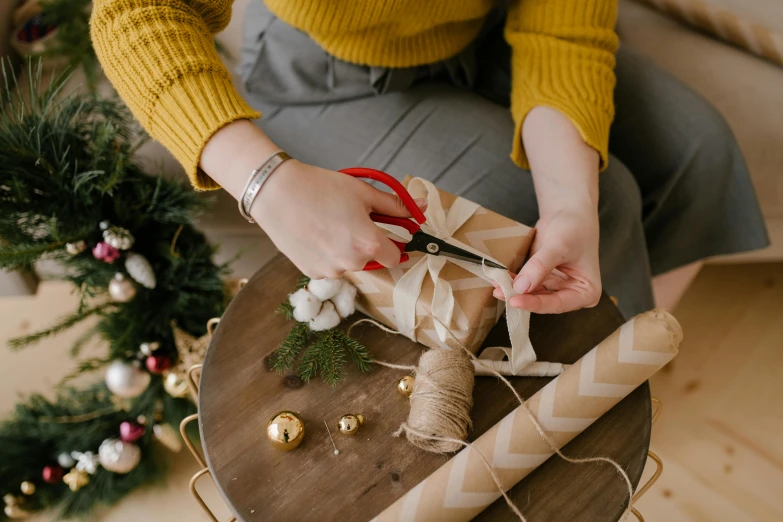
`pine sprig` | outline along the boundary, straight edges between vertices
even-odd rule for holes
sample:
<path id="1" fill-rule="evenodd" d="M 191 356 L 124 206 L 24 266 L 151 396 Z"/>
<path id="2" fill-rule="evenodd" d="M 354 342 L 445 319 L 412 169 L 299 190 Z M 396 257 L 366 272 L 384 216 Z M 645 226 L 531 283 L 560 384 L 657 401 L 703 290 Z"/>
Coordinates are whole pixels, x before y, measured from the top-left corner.
<path id="1" fill-rule="evenodd" d="M 57 27 L 57 32 L 53 43 L 44 52 L 44 56 L 64 57 L 71 68 L 82 67 L 90 89 L 94 90 L 97 83 L 98 73 L 98 62 L 89 36 L 90 0 L 42 0 L 43 17 L 46 23 Z"/>
<path id="2" fill-rule="evenodd" d="M 357 340 L 351 337 L 341 330 L 337 330 L 335 334 L 344 347 L 346 351 L 361 372 L 366 373 L 370 371 L 372 360 L 373 360 L 366 347 Z"/>
<path id="3" fill-rule="evenodd" d="M 81 322 L 92 316 L 104 313 L 110 308 L 116 306 L 112 303 L 107 303 L 92 308 L 85 311 L 79 311 L 62 319 L 56 324 L 48 328 L 26 336 L 14 338 L 8 341 L 9 346 L 13 349 L 18 349 L 29 346 L 43 339 L 69 329 Z"/>
<path id="4" fill-rule="evenodd" d="M 294 320 L 293 314 L 294 308 L 289 301 L 285 301 L 279 305 L 276 309 L 276 313 L 283 316 L 286 320 Z"/>
<path id="5" fill-rule="evenodd" d="M 272 368 L 277 372 L 281 373 L 292 368 L 297 357 L 307 344 L 309 340 L 309 328 L 307 324 L 297 322 L 291 329 L 286 337 L 279 347 L 274 353 L 272 359 Z"/>
<path id="6" fill-rule="evenodd" d="M 297 321 L 271 357 L 272 368 L 280 373 L 293 369 L 300 354 L 304 351 L 296 371 L 299 377 L 307 382 L 318 376 L 334 387 L 345 378 L 345 362 L 348 357 L 363 374 L 370 370 L 372 359 L 366 347 L 338 327 L 323 331 L 312 332 L 307 323 Z M 293 320 L 294 308 L 287 299 L 277 307 L 276 312 L 288 320 Z M 297 283 L 296 290 L 307 287 L 310 278 L 303 277 Z"/>
<path id="7" fill-rule="evenodd" d="M 306 382 L 308 382 L 318 374 L 319 367 L 321 356 L 319 349 L 316 344 L 312 344 L 304 352 L 298 371 L 299 377 Z"/>

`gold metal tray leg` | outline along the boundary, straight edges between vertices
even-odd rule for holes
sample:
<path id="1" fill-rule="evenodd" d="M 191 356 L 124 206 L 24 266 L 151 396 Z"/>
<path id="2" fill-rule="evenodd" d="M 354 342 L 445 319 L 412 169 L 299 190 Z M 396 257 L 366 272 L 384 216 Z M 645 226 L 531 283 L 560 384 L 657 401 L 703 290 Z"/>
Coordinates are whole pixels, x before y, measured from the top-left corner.
<path id="1" fill-rule="evenodd" d="M 651 451 L 648 451 L 648 458 L 652 459 L 656 465 L 656 469 L 651 478 L 641 487 L 636 492 L 632 499 L 632 503 L 636 503 L 657 481 L 660 477 L 663 471 L 663 463 L 661 458 Z M 651 424 L 654 425 L 657 421 L 662 411 L 662 403 L 659 398 L 651 397 L 651 402 L 653 407 Z M 640 522 L 644 522 L 644 518 L 638 510 L 631 506 L 631 511 Z"/>
<path id="2" fill-rule="evenodd" d="M 189 423 L 198 419 L 198 412 L 184 418 L 180 424 L 180 433 L 184 442 L 197 462 L 203 468 L 193 475 L 190 481 L 189 486 L 191 494 L 208 517 L 213 522 L 219 522 L 211 510 L 206 504 L 196 489 L 196 483 L 203 475 L 209 475 L 212 480 L 211 474 L 204 458 L 196 448 L 188 436 L 186 430 Z M 198 408 L 198 402 L 199 385 L 194 375 L 195 372 L 201 370 L 203 364 L 197 364 L 188 369 L 186 374 L 186 378 L 191 395 Z M 213 335 L 215 329 L 221 318 L 211 318 L 207 324 L 207 329 L 210 336 Z M 232 516 L 227 522 L 236 522 L 236 518 Z M 244 284 L 245 280 L 241 284 L 240 289 Z"/>
<path id="3" fill-rule="evenodd" d="M 196 483 L 202 476 L 206 474 L 211 476 L 209 469 L 206 467 L 194 474 L 189 483 L 189 488 L 192 495 L 196 500 L 202 509 L 212 522 L 219 522 L 211 510 L 206 504 L 196 489 Z M 236 522 L 236 518 L 232 516 L 227 522 Z"/>

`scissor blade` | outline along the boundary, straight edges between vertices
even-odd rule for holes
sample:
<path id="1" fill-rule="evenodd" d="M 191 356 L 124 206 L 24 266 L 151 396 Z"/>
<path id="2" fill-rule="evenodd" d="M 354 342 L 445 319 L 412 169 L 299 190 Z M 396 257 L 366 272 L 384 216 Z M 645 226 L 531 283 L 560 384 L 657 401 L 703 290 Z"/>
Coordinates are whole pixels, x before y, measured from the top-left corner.
<path id="1" fill-rule="evenodd" d="M 438 238 L 422 232 L 413 233 L 412 241 L 406 244 L 405 252 L 417 251 L 432 255 L 440 255 L 481 265 L 482 264 L 491 267 L 503 269 L 507 268 L 490 260 L 461 248 L 452 245 Z"/>

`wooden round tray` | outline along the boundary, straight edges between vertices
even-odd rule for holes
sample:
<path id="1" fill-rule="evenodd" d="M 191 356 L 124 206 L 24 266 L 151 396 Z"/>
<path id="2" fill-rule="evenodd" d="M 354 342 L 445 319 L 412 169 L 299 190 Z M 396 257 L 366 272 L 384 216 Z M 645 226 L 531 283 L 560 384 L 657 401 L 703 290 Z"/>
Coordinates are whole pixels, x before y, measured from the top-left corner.
<path id="1" fill-rule="evenodd" d="M 269 356 L 286 334 L 292 324 L 273 312 L 293 289 L 300 275 L 285 257 L 279 255 L 250 280 L 229 306 L 214 335 L 205 360 L 200 387 L 199 406 L 202 443 L 214 481 L 239 521 L 368 521 L 442 465 L 448 457 L 427 453 L 392 435 L 409 412 L 408 400 L 396 392 L 396 384 L 404 372 L 377 366 L 366 375 L 350 367 L 347 379 L 334 389 L 318 379 L 306 384 L 294 375 L 283 376 L 269 370 Z M 529 521 L 618 521 L 627 501 L 626 486 L 611 466 L 600 464 L 571 465 L 553 456 L 508 492 Z M 564 452 L 571 457 L 607 456 L 624 466 L 634 485 L 638 484 L 646 460 L 651 428 L 650 387 L 645 383 L 565 447 Z M 605 295 L 597 307 L 557 316 L 533 316 L 531 323 L 531 339 L 541 360 L 573 363 L 624 322 L 617 309 Z M 472 441 L 518 406 L 509 390 L 492 377 L 477 377 L 474 396 Z M 424 347 L 403 337 L 390 335 L 367 324 L 352 330 L 377 359 L 414 366 Z M 265 440 L 265 427 L 271 416 L 282 409 L 300 412 L 307 430 L 301 446 L 292 452 L 277 451 Z M 335 428 L 340 416 L 359 412 L 368 420 L 355 437 L 342 436 Z M 474 520 L 512 520 L 514 516 L 501 498 Z M 550 380 L 542 378 L 515 378 L 511 381 L 524 398 L 532 395 Z M 486 345 L 508 344 L 504 324 L 497 325 Z M 323 420 L 327 420 L 340 453 L 335 455 Z"/>

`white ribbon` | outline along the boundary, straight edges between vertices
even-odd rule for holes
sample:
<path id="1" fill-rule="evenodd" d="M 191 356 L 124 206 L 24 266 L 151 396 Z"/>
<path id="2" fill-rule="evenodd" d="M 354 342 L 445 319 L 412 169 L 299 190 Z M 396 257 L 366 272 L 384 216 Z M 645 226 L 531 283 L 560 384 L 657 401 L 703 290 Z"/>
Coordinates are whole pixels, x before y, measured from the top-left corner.
<path id="1" fill-rule="evenodd" d="M 507 270 L 489 267 L 442 256 L 425 255 L 398 280 L 393 292 L 393 304 L 397 330 L 416 342 L 416 303 L 421 293 L 424 279 L 428 273 L 434 285 L 431 310 L 438 338 L 445 343 L 448 335 L 445 325 L 451 324 L 455 306 L 453 290 L 449 282 L 438 277 L 446 262 L 452 262 L 486 281 L 494 281 L 501 287 L 507 302 L 514 293 L 511 277 Z M 443 209 L 438 191 L 433 184 L 420 178 L 413 178 L 406 187 L 414 198 L 428 197 L 428 207 L 425 213 L 427 220 L 422 226 L 423 231 L 456 246 L 472 252 L 495 262 L 499 261 L 453 238 L 453 234 L 481 207 L 461 197 L 457 198 L 447 213 Z M 506 312 L 511 348 L 494 348 L 489 354 L 480 356 L 481 361 L 474 361 L 477 375 L 492 375 L 491 371 L 484 367 L 485 362 L 494 370 L 505 375 L 523 375 L 526 368 L 536 361 L 536 355 L 529 339 L 530 313 L 517 308 L 507 307 Z M 533 374 L 543 371 L 548 375 L 557 370 L 562 372 L 562 366 L 536 367 Z M 496 360 L 497 350 L 502 350 L 508 360 Z"/>

